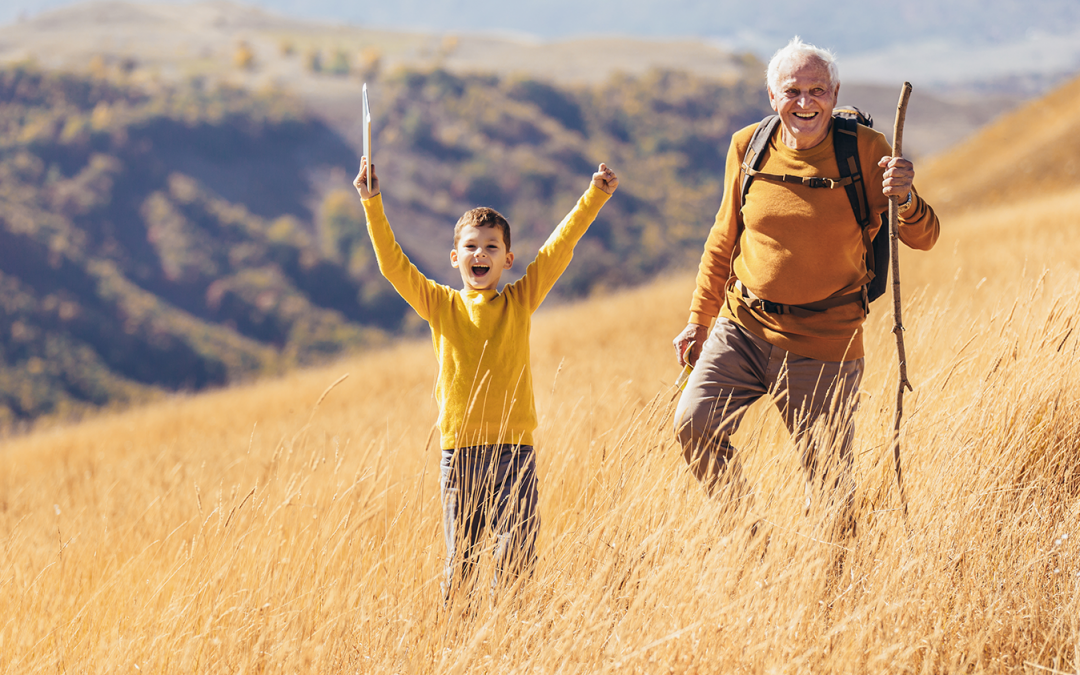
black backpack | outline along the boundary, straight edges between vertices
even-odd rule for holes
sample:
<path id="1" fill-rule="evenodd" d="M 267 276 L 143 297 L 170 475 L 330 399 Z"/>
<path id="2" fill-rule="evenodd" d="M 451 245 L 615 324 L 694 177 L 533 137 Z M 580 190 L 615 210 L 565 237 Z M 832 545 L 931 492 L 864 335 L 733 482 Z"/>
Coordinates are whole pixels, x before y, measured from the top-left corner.
<path id="1" fill-rule="evenodd" d="M 864 288 L 867 303 L 883 295 L 887 287 L 890 241 L 885 213 L 880 217 L 881 225 L 875 237 L 871 240 L 869 230 L 873 217 L 869 210 L 857 147 L 857 124 L 873 127 L 871 116 L 852 106 L 837 106 L 833 112 L 833 137 L 837 163 L 841 176 L 839 180 L 821 177 L 776 176 L 757 171 L 763 153 L 779 122 L 777 114 L 766 117 L 754 131 L 742 165 L 741 203 L 746 198 L 752 178 L 759 177 L 772 181 L 796 183 L 813 188 L 845 188 L 853 211 L 863 233 L 868 281 Z"/>

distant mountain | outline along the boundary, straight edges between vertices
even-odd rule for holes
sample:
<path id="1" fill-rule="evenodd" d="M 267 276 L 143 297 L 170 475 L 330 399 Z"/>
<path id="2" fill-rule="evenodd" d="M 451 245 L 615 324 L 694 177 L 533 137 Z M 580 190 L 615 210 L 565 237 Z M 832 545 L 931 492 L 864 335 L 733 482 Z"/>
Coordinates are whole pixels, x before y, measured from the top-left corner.
<path id="1" fill-rule="evenodd" d="M 571 0 L 528 0 L 512 3 L 490 0 L 398 0 L 394 2 L 359 3 L 336 0 L 255 0 L 252 4 L 291 17 L 373 28 L 428 32 L 441 35 L 491 32 L 549 41 L 601 35 L 659 39 L 692 39 L 766 57 L 794 34 L 837 52 L 848 67 L 850 81 L 869 82 L 917 80 L 924 86 L 956 87 L 976 84 L 983 89 L 1038 92 L 1080 70 L 1080 4 L 1073 0 L 910 0 L 900 3 L 889 0 L 865 0 L 859 3 L 811 3 L 800 0 L 775 0 L 766 5 L 738 0 L 627 0 L 616 5 Z M 72 3 L 68 0 L 8 0 L 0 10 L 0 22 L 12 22 Z"/>
<path id="2" fill-rule="evenodd" d="M 723 82 L 745 79 L 763 88 L 764 63 L 752 54 L 732 52 L 702 41 L 605 37 L 543 42 L 491 35 L 405 32 L 300 21 L 249 6 L 220 2 L 202 2 L 183 6 L 113 1 L 81 3 L 0 28 L 0 63 L 29 60 L 49 68 L 86 71 L 88 64 L 124 64 L 134 80 L 183 82 L 195 77 L 207 82 L 228 82 L 255 91 L 282 89 L 294 92 L 307 102 L 309 109 L 358 147 L 357 115 L 361 82 L 401 69 L 443 69 L 460 75 L 493 74 L 503 77 L 529 77 L 562 86 L 600 86 L 619 74 L 643 77 L 655 70 L 682 71 Z M 1049 83 L 1055 76 L 1041 73 L 1010 79 L 1003 95 L 977 78 L 990 75 L 969 68 L 968 91 L 957 85 L 937 87 L 919 75 L 946 73 L 949 59 L 940 53 L 924 61 L 913 48 L 886 59 L 865 78 L 859 78 L 859 61 L 841 60 L 842 101 L 868 109 L 885 129 L 894 113 L 900 83 L 908 79 L 915 85 L 905 146 L 912 157 L 923 157 L 943 150 Z M 980 61 L 982 51 L 963 52 L 965 63 Z M 862 79 L 881 80 L 881 84 L 859 84 Z"/>

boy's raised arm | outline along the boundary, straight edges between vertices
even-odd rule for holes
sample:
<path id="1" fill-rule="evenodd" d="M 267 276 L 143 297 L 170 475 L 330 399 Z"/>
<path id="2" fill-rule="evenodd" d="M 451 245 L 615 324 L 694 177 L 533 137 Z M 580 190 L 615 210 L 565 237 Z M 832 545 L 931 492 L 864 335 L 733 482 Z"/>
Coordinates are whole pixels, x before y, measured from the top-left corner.
<path id="1" fill-rule="evenodd" d="M 363 199 L 370 199 L 379 194 L 380 190 L 378 178 L 374 168 L 373 163 L 369 168 L 367 157 L 363 156 L 361 160 L 360 168 L 357 176 L 354 181 L 354 186 L 357 190 Z M 369 191 L 367 185 L 367 173 L 370 168 L 371 174 L 371 190 Z"/>
<path id="2" fill-rule="evenodd" d="M 397 241 L 386 217 L 382 204 L 379 182 L 373 166 L 368 164 L 366 157 L 362 157 L 359 171 L 353 183 L 363 201 L 369 235 L 380 271 L 407 303 L 415 309 L 420 316 L 426 320 L 432 315 L 432 308 L 440 296 L 440 286 L 427 278 L 412 264 Z M 367 186 L 367 171 L 371 170 L 371 190 Z"/>
<path id="3" fill-rule="evenodd" d="M 527 303 L 533 311 L 540 305 L 558 278 L 565 270 L 573 256 L 573 249 L 595 219 L 601 208 L 615 191 L 619 183 L 617 175 L 605 164 L 600 164 L 598 171 L 593 174 L 589 188 L 582 196 L 574 208 L 555 229 L 538 252 L 536 258 L 528 267 L 523 277 L 512 285 L 516 291 L 528 298 Z"/>

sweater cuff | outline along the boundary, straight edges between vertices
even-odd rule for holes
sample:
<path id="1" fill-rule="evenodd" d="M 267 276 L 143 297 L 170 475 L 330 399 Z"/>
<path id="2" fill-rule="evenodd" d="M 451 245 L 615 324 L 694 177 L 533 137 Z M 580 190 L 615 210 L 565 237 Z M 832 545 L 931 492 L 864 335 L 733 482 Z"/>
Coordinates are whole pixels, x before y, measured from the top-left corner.
<path id="1" fill-rule="evenodd" d="M 695 324 L 710 327 L 716 317 L 692 310 L 689 317 L 688 324 Z"/>
<path id="2" fill-rule="evenodd" d="M 383 213 L 383 207 L 381 191 L 380 193 L 368 199 L 362 199 L 362 204 L 366 214 L 370 217 L 372 214 Z"/>
<path id="3" fill-rule="evenodd" d="M 925 213 L 925 203 L 915 190 L 913 186 L 911 189 L 912 197 L 912 203 L 909 209 L 903 214 L 898 214 L 898 219 L 906 223 L 914 223 L 919 221 Z"/>
<path id="4" fill-rule="evenodd" d="M 598 209 L 606 203 L 606 202 L 612 195 L 590 183 L 589 187 L 586 191 L 583 196 L 587 204 L 594 206 Z"/>

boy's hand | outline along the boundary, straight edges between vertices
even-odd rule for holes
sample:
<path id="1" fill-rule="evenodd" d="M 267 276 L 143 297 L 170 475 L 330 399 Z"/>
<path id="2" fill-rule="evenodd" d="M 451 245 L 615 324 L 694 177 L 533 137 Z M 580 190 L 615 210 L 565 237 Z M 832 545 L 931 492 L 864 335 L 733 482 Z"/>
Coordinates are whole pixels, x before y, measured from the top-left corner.
<path id="1" fill-rule="evenodd" d="M 367 173 L 369 168 L 366 156 L 361 158 L 361 165 L 357 176 L 354 181 L 354 185 L 362 198 L 366 200 L 372 198 L 380 193 L 379 182 L 373 166 L 370 166 L 371 174 L 371 190 L 369 191 L 367 187 Z"/>
<path id="2" fill-rule="evenodd" d="M 610 195 L 614 193 L 618 186 L 619 180 L 616 174 L 608 168 L 605 164 L 601 163 L 597 172 L 593 174 L 592 181 L 592 185 L 605 192 Z"/>

